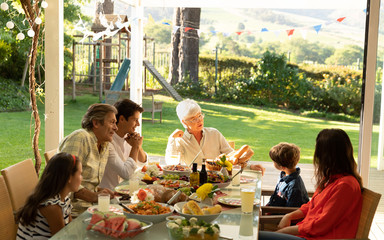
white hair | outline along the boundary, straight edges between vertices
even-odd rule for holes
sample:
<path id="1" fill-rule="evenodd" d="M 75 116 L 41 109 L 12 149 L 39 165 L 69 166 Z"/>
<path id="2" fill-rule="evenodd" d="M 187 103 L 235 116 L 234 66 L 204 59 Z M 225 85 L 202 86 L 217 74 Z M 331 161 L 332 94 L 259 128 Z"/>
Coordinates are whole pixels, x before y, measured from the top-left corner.
<path id="1" fill-rule="evenodd" d="M 198 113 L 201 112 L 201 109 L 197 102 L 191 99 L 187 99 L 182 101 L 177 105 L 176 110 L 176 112 L 180 121 L 184 127 L 184 128 L 188 128 L 187 127 L 182 121 L 186 119 L 194 116 Z"/>

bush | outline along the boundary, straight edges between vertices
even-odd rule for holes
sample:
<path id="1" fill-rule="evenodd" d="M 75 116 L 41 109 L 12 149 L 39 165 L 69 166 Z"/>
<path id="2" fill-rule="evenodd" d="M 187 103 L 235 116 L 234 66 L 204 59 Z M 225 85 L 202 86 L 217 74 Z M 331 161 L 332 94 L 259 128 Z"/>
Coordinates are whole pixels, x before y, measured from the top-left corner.
<path id="1" fill-rule="evenodd" d="M 0 77 L 0 112 L 11 111 L 24 111 L 28 109 L 30 105 L 29 94 L 28 89 L 25 87 L 21 87 L 16 85 L 13 81 L 6 79 L 4 79 Z"/>

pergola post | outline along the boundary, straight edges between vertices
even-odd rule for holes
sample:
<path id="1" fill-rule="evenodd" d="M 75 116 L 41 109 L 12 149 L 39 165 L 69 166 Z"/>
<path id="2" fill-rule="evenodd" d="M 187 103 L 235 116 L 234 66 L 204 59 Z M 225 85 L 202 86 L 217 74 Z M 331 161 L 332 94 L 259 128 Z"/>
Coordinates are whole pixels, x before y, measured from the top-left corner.
<path id="1" fill-rule="evenodd" d="M 134 0 L 131 11 L 131 63 L 130 86 L 130 99 L 140 105 L 142 104 L 142 99 L 143 77 L 143 38 L 144 34 L 143 23 L 143 11 L 142 0 Z M 136 128 L 139 133 L 141 133 L 141 125 L 142 119 L 140 116 L 140 127 Z"/>
<path id="2" fill-rule="evenodd" d="M 63 75 L 64 67 L 64 37 L 63 30 L 64 32 L 63 19 L 63 0 L 47 0 L 48 6 L 45 10 L 45 80 L 45 151 L 57 148 L 61 139 L 63 138 L 64 130 L 64 73 Z"/>

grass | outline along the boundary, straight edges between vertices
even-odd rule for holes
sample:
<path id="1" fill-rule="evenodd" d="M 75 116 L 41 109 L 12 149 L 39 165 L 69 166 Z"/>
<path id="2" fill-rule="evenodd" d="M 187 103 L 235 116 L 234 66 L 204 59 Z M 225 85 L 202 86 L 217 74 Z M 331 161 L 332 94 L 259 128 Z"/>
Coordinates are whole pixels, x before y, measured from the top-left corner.
<path id="1" fill-rule="evenodd" d="M 205 126 L 217 128 L 228 140 L 235 141 L 237 149 L 244 144 L 249 144 L 256 154 L 251 160 L 260 161 L 270 161 L 268 154 L 270 148 L 277 143 L 284 141 L 297 144 L 301 149 L 301 163 L 311 163 L 315 144 L 315 139 L 319 131 L 325 128 L 342 128 L 347 132 L 351 139 L 354 149 L 355 158 L 357 158 L 359 131 L 359 124 L 333 121 L 304 117 L 284 110 L 264 108 L 244 105 L 204 102 L 199 102 L 205 114 Z M 0 113 L 0 119 L 2 126 L 0 133 L 0 169 L 28 158 L 34 158 L 31 143 L 33 132 L 33 120 L 29 111 L 24 112 L 6 112 Z M 144 139 L 143 148 L 151 155 L 164 155 L 168 137 L 176 128 L 183 129 L 176 115 L 175 109 L 178 102 L 167 96 L 161 95 L 156 95 L 157 100 L 164 101 L 163 108 L 163 124 L 144 121 L 142 128 Z M 90 104 L 98 102 L 98 97 L 91 95 L 77 96 L 77 101 L 72 101 L 66 95 L 64 111 L 64 134 L 67 135 L 80 127 L 81 119 Z M 43 159 L 45 138 L 44 125 L 44 105 L 39 104 L 39 113 L 42 120 L 41 133 L 39 141 L 40 151 Z M 143 113 L 143 119 L 150 119 L 150 113 Z M 375 126 L 373 139 L 377 139 L 378 130 Z M 377 149 L 377 143 L 373 140 L 372 147 Z M 376 161 L 372 161 L 372 165 L 376 165 Z"/>

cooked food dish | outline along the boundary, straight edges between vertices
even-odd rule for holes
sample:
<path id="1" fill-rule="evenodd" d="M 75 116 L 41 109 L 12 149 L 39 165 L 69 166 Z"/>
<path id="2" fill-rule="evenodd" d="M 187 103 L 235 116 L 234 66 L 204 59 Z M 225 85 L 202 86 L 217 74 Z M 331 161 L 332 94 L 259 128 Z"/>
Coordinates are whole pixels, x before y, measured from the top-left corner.
<path id="1" fill-rule="evenodd" d="M 217 224 L 210 224 L 204 221 L 200 221 L 196 218 L 193 217 L 188 220 L 184 219 L 183 221 L 179 219 L 174 221 L 170 221 L 166 224 L 169 231 L 169 234 L 172 240 L 203 239 L 207 239 L 214 240 L 219 239 L 219 235 L 220 229 Z"/>
<path id="2" fill-rule="evenodd" d="M 154 194 L 154 199 L 156 202 L 167 203 L 171 197 L 175 195 L 177 192 L 177 190 L 167 188 L 161 185 L 152 185 L 148 187 L 152 192 L 153 196 Z M 173 204 L 180 202 L 186 201 L 188 198 L 188 197 L 185 193 L 181 193 L 172 203 Z"/>
<path id="3" fill-rule="evenodd" d="M 202 210 L 196 202 L 192 200 L 191 200 L 184 204 L 184 206 L 182 212 L 186 214 L 200 215 L 204 215 L 203 211 Z"/>
<path id="4" fill-rule="evenodd" d="M 206 166 L 207 170 L 215 171 L 219 171 L 222 169 L 222 165 L 221 167 L 219 164 L 217 164 L 216 160 L 207 159 L 206 162 Z"/>
<path id="5" fill-rule="evenodd" d="M 177 165 L 168 165 L 164 167 L 164 170 L 171 171 L 184 171 L 189 172 L 191 171 L 189 167 L 185 165 L 181 165 L 179 164 Z"/>
<path id="6" fill-rule="evenodd" d="M 145 201 L 132 205 L 127 206 L 135 212 L 135 214 L 144 215 L 156 215 L 170 213 L 171 211 L 172 210 L 168 207 L 161 204 L 157 203 L 154 201 Z"/>
<path id="7" fill-rule="evenodd" d="M 163 180 L 155 181 L 154 184 L 159 184 L 165 186 L 163 187 L 172 188 L 177 188 L 189 186 L 189 183 L 185 181 L 179 180 L 165 180 L 165 179 Z"/>
<path id="8" fill-rule="evenodd" d="M 228 176 L 224 176 L 221 172 L 215 171 L 208 171 L 207 173 L 208 177 L 207 182 L 210 183 L 223 183 L 229 181 L 229 177 Z"/>

